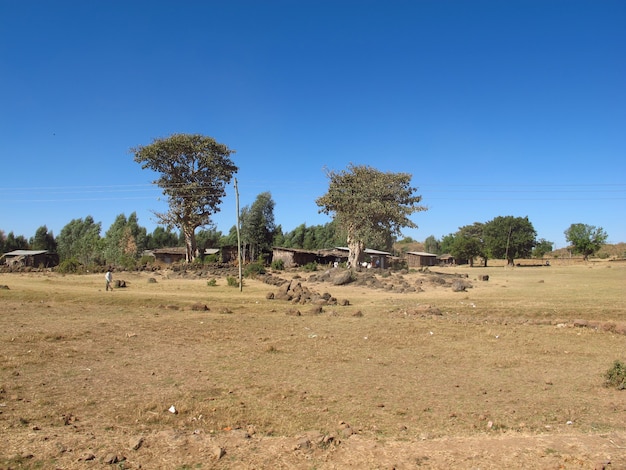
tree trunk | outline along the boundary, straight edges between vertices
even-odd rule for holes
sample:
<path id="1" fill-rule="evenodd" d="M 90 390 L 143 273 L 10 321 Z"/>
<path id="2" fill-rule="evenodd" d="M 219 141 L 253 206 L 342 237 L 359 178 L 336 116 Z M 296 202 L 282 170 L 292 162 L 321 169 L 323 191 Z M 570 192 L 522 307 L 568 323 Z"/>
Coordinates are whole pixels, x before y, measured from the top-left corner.
<path id="1" fill-rule="evenodd" d="M 360 263 L 364 249 L 364 244 L 362 241 L 353 239 L 351 236 L 348 236 L 347 241 L 348 246 L 349 250 L 348 261 L 348 267 L 360 271 L 361 267 Z"/>
<path id="2" fill-rule="evenodd" d="M 192 262 L 196 257 L 196 247 L 195 232 L 195 228 L 190 226 L 183 226 L 183 232 L 185 237 L 186 259 L 187 262 Z"/>

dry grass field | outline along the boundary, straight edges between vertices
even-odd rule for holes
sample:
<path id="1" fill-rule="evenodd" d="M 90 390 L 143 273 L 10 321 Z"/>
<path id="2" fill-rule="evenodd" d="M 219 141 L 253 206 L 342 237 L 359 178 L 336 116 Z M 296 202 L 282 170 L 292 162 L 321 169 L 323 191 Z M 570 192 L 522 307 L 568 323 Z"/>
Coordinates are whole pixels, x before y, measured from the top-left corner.
<path id="1" fill-rule="evenodd" d="M 339 305 L 316 306 L 266 298 L 279 287 L 246 278 L 243 292 L 227 285 L 225 277 L 217 277 L 215 287 L 195 273 L 115 273 L 128 287 L 105 293 L 103 274 L 65 276 L 54 273 L 0 273 L 0 345 L 0 468 L 239 469 L 372 469 L 459 468 L 626 469 L 626 391 L 604 387 L 604 374 L 617 358 L 626 362 L 626 263 L 606 262 L 546 267 L 447 268 L 377 277 L 378 287 L 310 281 L 310 272 L 278 272 L 274 275 L 339 299 Z M 472 287 L 456 293 L 449 286 L 452 273 L 465 274 Z M 489 281 L 477 281 L 477 275 L 489 275 Z"/>

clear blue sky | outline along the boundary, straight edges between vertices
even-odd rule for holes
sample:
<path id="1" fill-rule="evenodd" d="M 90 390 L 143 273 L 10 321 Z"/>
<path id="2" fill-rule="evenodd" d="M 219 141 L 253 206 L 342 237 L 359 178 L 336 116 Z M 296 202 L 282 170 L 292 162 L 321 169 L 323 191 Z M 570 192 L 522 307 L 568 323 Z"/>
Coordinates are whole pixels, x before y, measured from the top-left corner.
<path id="1" fill-rule="evenodd" d="M 329 187 L 324 169 L 343 170 L 349 163 L 370 165 L 382 171 L 410 172 L 428 210 L 412 216 L 419 227 L 402 233 L 420 241 L 431 235 L 440 238 L 462 226 L 502 216 L 528 216 L 540 237 L 565 247 L 564 231 L 574 222 L 603 227 L 612 243 L 626 241 L 626 4 L 623 0 L 403 1 L 274 1 L 88 1 L 0 0 L 0 229 L 30 238 L 42 224 L 57 235 L 70 220 L 91 215 L 106 231 L 117 215 L 135 213 L 150 233 L 157 225 L 151 212 L 167 209 L 159 189 L 149 184 L 155 177 L 135 163 L 129 149 L 175 133 L 203 133 L 235 149 L 241 206 L 250 205 L 260 192 L 270 191 L 275 201 L 275 220 L 286 232 L 303 223 L 314 225 L 330 221 L 314 203 Z M 224 234 L 235 224 L 235 195 L 232 184 L 214 221 Z"/>

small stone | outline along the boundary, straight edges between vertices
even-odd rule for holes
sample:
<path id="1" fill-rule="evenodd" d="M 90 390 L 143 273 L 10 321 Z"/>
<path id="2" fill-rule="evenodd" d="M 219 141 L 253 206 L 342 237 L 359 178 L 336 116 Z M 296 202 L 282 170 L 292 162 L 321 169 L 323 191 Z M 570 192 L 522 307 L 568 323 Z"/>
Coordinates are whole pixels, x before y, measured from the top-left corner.
<path id="1" fill-rule="evenodd" d="M 129 444 L 130 449 L 135 450 L 137 450 L 143 445 L 144 441 L 144 437 L 140 437 L 138 438 L 134 438 L 134 439 L 130 441 L 130 446 Z"/>
<path id="2" fill-rule="evenodd" d="M 226 453 L 225 449 L 220 446 L 215 446 L 213 449 L 212 453 L 216 460 L 220 460 Z"/>
<path id="3" fill-rule="evenodd" d="M 93 453 L 87 452 L 81 455 L 81 457 L 77 460 L 82 461 L 90 461 L 95 459 L 95 455 Z"/>
<path id="4" fill-rule="evenodd" d="M 110 453 L 106 455 L 103 460 L 103 463 L 111 465 L 112 464 L 118 463 L 120 460 L 118 456 L 114 453 Z"/>

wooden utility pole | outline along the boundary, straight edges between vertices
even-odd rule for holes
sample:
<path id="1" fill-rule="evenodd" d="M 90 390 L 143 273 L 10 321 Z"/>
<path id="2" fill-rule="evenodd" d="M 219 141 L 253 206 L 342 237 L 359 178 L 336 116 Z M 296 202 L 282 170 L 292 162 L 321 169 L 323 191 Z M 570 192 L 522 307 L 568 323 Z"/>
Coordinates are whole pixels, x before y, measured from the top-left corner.
<path id="1" fill-rule="evenodd" d="M 237 178 L 234 178 L 234 187 L 236 195 L 236 209 L 237 213 L 236 222 L 237 242 L 238 254 L 238 275 L 239 289 L 241 293 L 243 289 L 242 272 L 242 257 L 241 248 L 240 225 L 240 220 L 239 197 Z"/>

